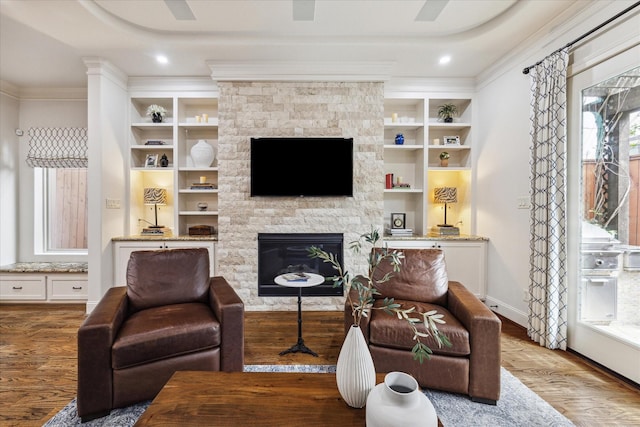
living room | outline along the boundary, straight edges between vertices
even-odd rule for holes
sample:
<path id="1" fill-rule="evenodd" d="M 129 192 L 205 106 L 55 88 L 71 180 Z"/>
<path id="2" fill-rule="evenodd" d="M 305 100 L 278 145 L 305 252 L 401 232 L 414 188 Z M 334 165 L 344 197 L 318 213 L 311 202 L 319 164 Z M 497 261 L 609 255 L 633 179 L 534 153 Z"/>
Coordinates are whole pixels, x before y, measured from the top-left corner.
<path id="1" fill-rule="evenodd" d="M 518 208 L 517 200 L 529 194 L 529 79 L 520 70 L 593 28 L 632 3 L 603 1 L 574 4 L 495 64 L 472 77 L 448 78 L 382 76 L 385 64 L 361 63 L 355 77 L 340 76 L 340 61 L 326 61 L 322 73 L 312 67 L 293 76 L 307 82 L 292 84 L 291 70 L 275 69 L 272 59 L 247 63 L 213 61 L 203 65 L 207 71 L 195 77 L 178 78 L 169 74 L 151 77 L 130 77 L 89 51 L 81 65 L 89 75 L 87 87 L 47 90 L 40 87 L 17 87 L 2 80 L 2 133 L 3 161 L 0 264 L 46 261 L 76 261 L 89 262 L 87 312 L 114 283 L 113 238 L 130 235 L 140 227 L 131 207 L 128 157 L 129 107 L 132 97 L 144 97 L 151 93 L 171 99 L 175 94 L 206 94 L 216 98 L 220 117 L 218 132 L 219 193 L 215 263 L 219 274 L 226 277 L 246 303 L 248 311 L 295 310 L 294 299 L 263 298 L 256 294 L 257 261 L 255 254 L 258 233 L 303 232 L 344 233 L 346 243 L 372 225 L 387 226 L 382 188 L 384 171 L 383 152 L 384 124 L 391 111 L 384 111 L 385 98 L 469 98 L 473 100 L 473 194 L 468 195 L 473 211 L 463 223 L 467 234 L 487 237 L 486 304 L 499 314 L 524 327 L 527 323 L 528 303 L 522 298 L 529 279 L 529 211 Z M 353 198 L 333 203 L 328 208 L 323 200 L 282 200 L 277 204 L 247 199 L 248 178 L 247 149 L 250 137 L 264 136 L 264 128 L 258 134 L 254 125 L 230 126 L 231 121 L 246 123 L 252 112 L 237 111 L 239 103 L 229 103 L 233 90 L 286 93 L 292 85 L 326 95 L 335 85 L 355 91 L 328 105 L 341 105 L 361 97 L 361 108 L 373 104 L 376 114 L 338 127 L 356 139 L 354 178 L 356 191 Z M 89 255 L 52 257 L 34 253 L 33 221 L 33 181 L 32 170 L 25 166 L 26 138 L 16 136 L 14 130 L 38 126 L 61 126 L 89 127 L 89 195 Z M 573 68 L 582 69 L 617 50 L 629 50 L 637 41 L 636 18 L 626 20 L 573 49 Z M 341 308 L 342 298 L 305 299 L 309 310 L 335 310 Z M 272 126 L 291 135 L 308 125 L 288 117 L 280 121 L 271 114 Z M 312 93 L 290 100 L 289 106 L 314 103 Z M 105 199 L 122 200 L 123 209 L 106 209 Z M 359 269 L 358 261 L 345 252 L 347 264 Z M 315 116 L 311 119 L 330 121 L 329 117 Z M 451 218 L 457 223 L 459 211 Z M 442 210 L 432 214 L 439 219 Z M 235 69 L 223 68 L 230 63 Z"/>

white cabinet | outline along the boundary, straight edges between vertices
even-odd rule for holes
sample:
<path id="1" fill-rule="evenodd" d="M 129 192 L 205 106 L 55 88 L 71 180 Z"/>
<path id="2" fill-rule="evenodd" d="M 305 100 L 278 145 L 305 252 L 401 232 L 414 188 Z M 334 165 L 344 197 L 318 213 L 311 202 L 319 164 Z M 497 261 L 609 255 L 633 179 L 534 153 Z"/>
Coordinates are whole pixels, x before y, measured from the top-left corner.
<path id="1" fill-rule="evenodd" d="M 5 300 L 20 300 L 18 301 L 28 300 L 41 301 L 46 300 L 46 277 L 43 275 L 24 275 L 4 275 L 0 277 L 0 299 Z"/>
<path id="2" fill-rule="evenodd" d="M 60 301 L 63 300 L 86 300 L 88 297 L 88 282 L 86 274 L 56 274 L 47 276 L 47 289 L 50 300 Z"/>
<path id="3" fill-rule="evenodd" d="M 114 282 L 113 286 L 126 286 L 126 272 L 127 266 L 131 253 L 135 251 L 148 250 L 155 250 L 179 248 L 205 248 L 209 250 L 210 273 L 211 277 L 215 276 L 216 267 L 215 262 L 215 242 L 211 240 L 168 240 L 151 239 L 147 240 L 116 240 L 113 242 L 114 254 Z"/>
<path id="4" fill-rule="evenodd" d="M 10 302 L 53 302 L 57 303 L 86 301 L 88 293 L 88 282 L 86 273 L 59 273 L 44 272 L 40 273 L 22 273 L 16 274 L 0 273 L 0 300 Z"/>
<path id="5" fill-rule="evenodd" d="M 387 94 L 384 106 L 385 125 L 384 142 L 384 172 L 386 176 L 393 175 L 393 186 L 389 187 L 385 178 L 384 207 L 385 224 L 390 224 L 391 213 L 406 213 L 406 227 L 413 229 L 415 235 L 426 235 L 434 225 L 443 223 L 443 205 L 434 203 L 434 189 L 441 187 L 454 187 L 457 191 L 457 202 L 447 205 L 448 223 L 459 227 L 462 234 L 472 234 L 475 230 L 472 199 L 473 181 L 472 170 L 474 166 L 472 128 L 472 95 L 439 96 L 433 97 L 428 95 L 407 97 L 403 94 Z M 438 120 L 438 107 L 444 104 L 454 104 L 459 112 L 451 124 Z M 447 167 L 440 164 L 440 155 L 446 151 L 449 156 Z M 403 135 L 404 143 L 400 145 L 394 142 L 398 133 Z"/>
<path id="6" fill-rule="evenodd" d="M 457 281 L 461 283 L 479 298 L 484 300 L 486 293 L 486 286 L 487 274 L 486 270 L 487 260 L 487 242 L 481 238 L 466 240 L 461 239 L 457 240 L 450 239 L 442 240 L 405 240 L 389 238 L 384 241 L 391 248 L 405 249 L 410 248 L 438 248 L 444 250 L 448 278 L 453 281 Z"/>

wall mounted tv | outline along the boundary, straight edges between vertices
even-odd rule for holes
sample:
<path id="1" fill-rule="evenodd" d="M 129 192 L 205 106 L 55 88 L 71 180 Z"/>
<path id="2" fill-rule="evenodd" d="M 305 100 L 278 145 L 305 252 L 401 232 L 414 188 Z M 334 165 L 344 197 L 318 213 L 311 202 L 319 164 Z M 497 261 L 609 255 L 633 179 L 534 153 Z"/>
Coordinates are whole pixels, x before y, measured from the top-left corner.
<path id="1" fill-rule="evenodd" d="M 315 197 L 353 197 L 353 138 L 321 137 L 262 137 L 260 138 L 251 138 L 250 191 L 251 196 Z"/>

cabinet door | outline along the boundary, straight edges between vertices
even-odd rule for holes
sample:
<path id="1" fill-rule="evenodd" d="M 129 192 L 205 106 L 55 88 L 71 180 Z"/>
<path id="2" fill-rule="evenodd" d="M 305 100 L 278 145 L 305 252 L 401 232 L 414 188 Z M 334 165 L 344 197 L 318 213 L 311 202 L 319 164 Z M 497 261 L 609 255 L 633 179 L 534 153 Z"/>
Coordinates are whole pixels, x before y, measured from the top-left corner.
<path id="1" fill-rule="evenodd" d="M 209 250 L 210 273 L 211 277 L 215 276 L 216 267 L 215 264 L 215 246 L 213 241 L 170 241 L 166 243 L 167 248 L 205 248 Z"/>
<path id="2" fill-rule="evenodd" d="M 47 277 L 48 287 L 49 300 L 80 300 L 78 301 L 87 300 L 88 292 L 88 283 L 86 274 L 77 274 L 73 275 L 52 275 Z"/>
<path id="3" fill-rule="evenodd" d="M 165 241 L 156 240 L 152 241 L 148 241 L 114 242 L 114 282 L 113 286 L 126 286 L 126 270 L 129 259 L 132 252 L 142 250 L 155 250 L 175 248 L 206 248 L 209 250 L 210 274 L 213 278 L 215 271 L 214 241 Z"/>
<path id="4" fill-rule="evenodd" d="M 405 249 L 412 248 L 441 248 L 444 252 L 448 278 L 453 281 L 457 281 L 461 283 L 479 298 L 484 300 L 486 293 L 486 242 L 482 241 L 449 241 L 401 240 L 389 240 L 384 242 L 391 248 Z"/>
<path id="5" fill-rule="evenodd" d="M 460 282 L 480 299 L 484 300 L 486 293 L 486 244 L 483 242 L 437 242 L 438 246 L 444 250 L 449 280 Z"/>
<path id="6" fill-rule="evenodd" d="M 46 293 L 45 280 L 44 276 L 4 276 L 0 278 L 0 300 L 46 300 Z"/>

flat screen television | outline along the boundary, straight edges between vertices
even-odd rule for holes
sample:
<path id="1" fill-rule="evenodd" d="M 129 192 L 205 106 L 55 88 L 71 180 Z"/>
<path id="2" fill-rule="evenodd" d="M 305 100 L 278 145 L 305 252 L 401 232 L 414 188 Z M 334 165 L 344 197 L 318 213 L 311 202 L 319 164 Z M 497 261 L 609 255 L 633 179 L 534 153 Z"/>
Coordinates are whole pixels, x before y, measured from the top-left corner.
<path id="1" fill-rule="evenodd" d="M 250 191 L 251 196 L 319 197 L 353 197 L 353 138 L 321 137 L 262 137 L 260 138 L 251 138 Z"/>

